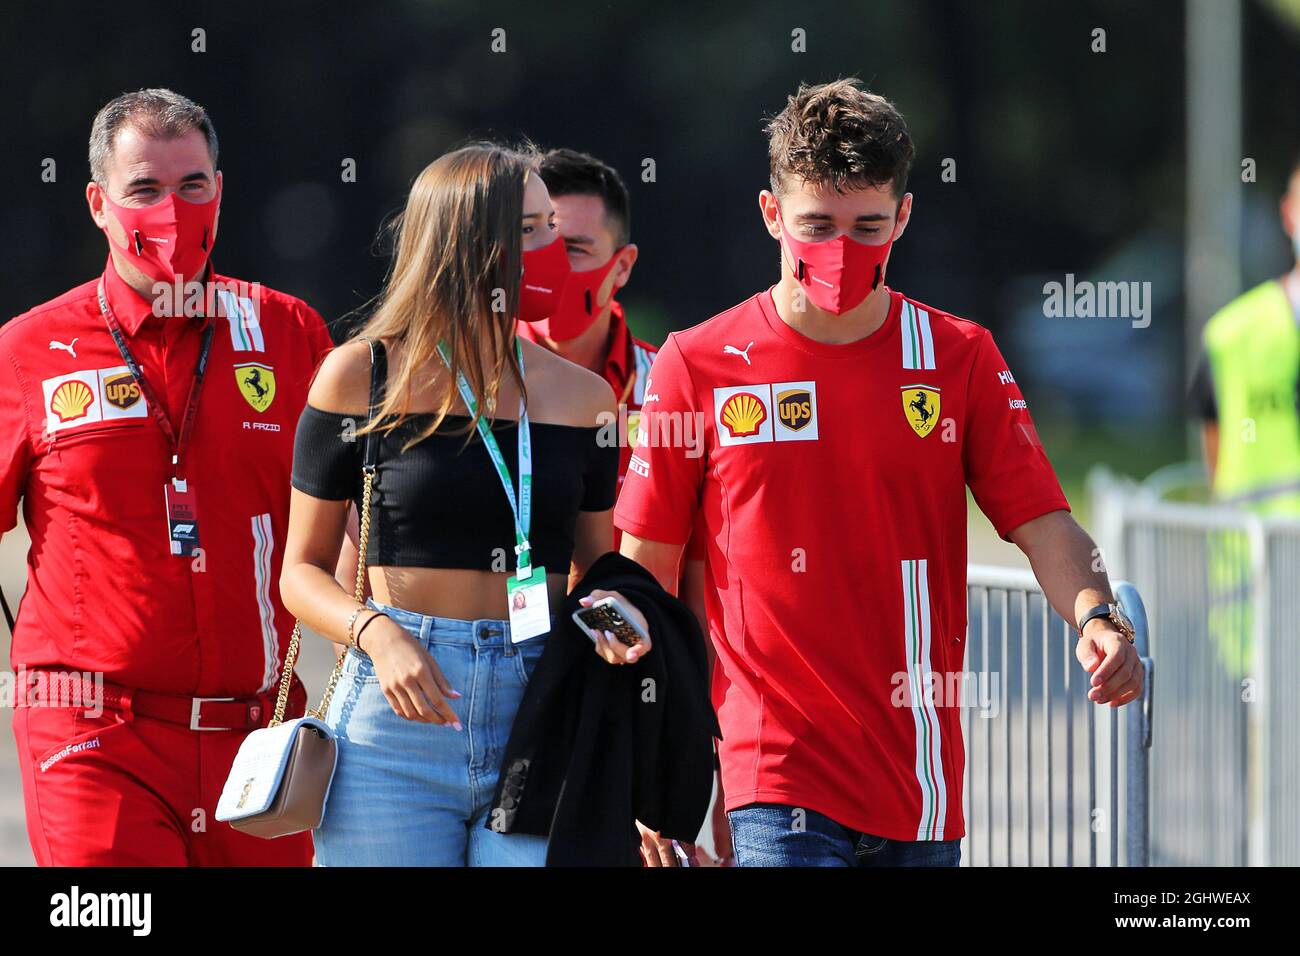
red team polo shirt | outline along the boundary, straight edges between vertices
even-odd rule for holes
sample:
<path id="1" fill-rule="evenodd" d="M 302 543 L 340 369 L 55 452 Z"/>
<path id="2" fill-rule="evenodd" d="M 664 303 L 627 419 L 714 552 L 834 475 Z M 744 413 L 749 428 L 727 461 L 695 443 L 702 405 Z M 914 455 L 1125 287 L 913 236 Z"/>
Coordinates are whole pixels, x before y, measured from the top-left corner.
<path id="1" fill-rule="evenodd" d="M 103 673 L 105 680 L 155 692 L 202 696 L 244 696 L 270 689 L 277 679 L 294 620 L 281 603 L 277 587 L 287 523 L 294 428 L 315 368 L 332 343 L 319 315 L 299 299 L 260 286 L 260 297 L 222 295 L 195 424 L 182 467 L 195 498 L 204 569 L 170 553 L 164 484 L 170 476 L 171 447 L 126 367 L 102 317 L 93 280 L 8 322 L 0 332 L 0 532 L 14 528 L 19 497 L 32 543 L 28 558 L 28 584 L 19 613 L 11 657 L 15 669 L 47 665 Z M 135 359 L 178 433 L 202 339 L 203 318 L 160 317 L 118 277 L 110 261 L 105 273 L 106 293 Z M 214 281 L 234 286 L 238 280 L 214 275 Z"/>
<path id="2" fill-rule="evenodd" d="M 626 473 L 631 455 L 631 444 L 634 439 L 644 398 L 646 383 L 657 348 L 632 336 L 621 304 L 615 301 L 611 303 L 611 327 L 608 353 L 602 375 L 610 385 L 620 405 L 626 405 L 626 442 L 620 446 L 619 482 L 620 486 Z M 518 335 L 527 340 L 544 346 L 546 342 L 538 337 L 532 323 L 517 322 Z"/>
<path id="3" fill-rule="evenodd" d="M 672 334 L 657 356 L 645 399 L 640 440 L 614 517 L 621 530 L 649 540 L 683 544 L 700 516 L 708 573 L 708 617 L 720 664 L 714 671 L 713 696 L 724 738 L 719 745 L 727 811 L 760 801 L 813 809 L 852 829 L 904 841 L 954 839 L 965 834 L 961 803 L 964 755 L 957 700 L 925 692 L 953 685 L 937 676 L 963 670 L 966 617 L 966 485 L 1002 537 L 1027 520 L 1068 507 L 1018 389 L 987 329 L 888 292 L 892 301 L 884 326 L 863 340 L 845 345 L 819 344 L 781 322 L 770 289 L 694 328 Z M 679 438 L 694 421 L 703 429 L 702 454 L 692 455 Z"/>

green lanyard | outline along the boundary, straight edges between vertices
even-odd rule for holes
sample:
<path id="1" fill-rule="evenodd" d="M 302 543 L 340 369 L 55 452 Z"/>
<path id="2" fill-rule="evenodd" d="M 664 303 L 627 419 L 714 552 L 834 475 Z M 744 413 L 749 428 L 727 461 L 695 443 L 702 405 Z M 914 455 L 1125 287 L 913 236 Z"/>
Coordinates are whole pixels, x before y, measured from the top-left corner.
<path id="1" fill-rule="evenodd" d="M 495 467 L 504 488 L 514 516 L 516 535 L 516 574 L 518 579 L 525 580 L 531 576 L 531 557 L 528 537 L 531 515 L 532 489 L 532 461 L 530 429 L 524 401 L 521 394 L 518 427 L 519 492 L 517 497 L 505 460 L 485 416 L 477 419 L 477 430 Z M 456 385 L 471 416 L 477 415 L 478 404 L 471 387 L 462 373 L 458 371 Z M 450 371 L 451 365 L 444 343 L 439 342 L 437 347 L 441 358 Z M 524 363 L 521 343 L 516 338 L 516 352 L 522 377 Z"/>

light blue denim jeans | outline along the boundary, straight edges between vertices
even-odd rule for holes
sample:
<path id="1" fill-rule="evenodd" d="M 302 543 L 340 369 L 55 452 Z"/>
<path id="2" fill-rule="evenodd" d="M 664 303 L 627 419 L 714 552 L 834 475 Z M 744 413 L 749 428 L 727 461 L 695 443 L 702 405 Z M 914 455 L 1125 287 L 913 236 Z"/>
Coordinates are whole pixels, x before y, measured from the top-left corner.
<path id="1" fill-rule="evenodd" d="M 351 649 L 324 720 L 337 735 L 338 761 L 321 826 L 313 833 L 318 863 L 327 866 L 543 866 L 546 859 L 546 837 L 494 832 L 484 826 L 496 788 L 503 752 L 526 685 L 542 652 L 547 635 L 512 645 L 507 620 L 461 620 L 424 615 L 371 601 L 367 605 L 383 612 L 418 639 L 433 656 L 450 685 L 464 696 L 449 701 L 465 730 L 408 720 L 394 713 L 379 684 L 369 656 Z"/>

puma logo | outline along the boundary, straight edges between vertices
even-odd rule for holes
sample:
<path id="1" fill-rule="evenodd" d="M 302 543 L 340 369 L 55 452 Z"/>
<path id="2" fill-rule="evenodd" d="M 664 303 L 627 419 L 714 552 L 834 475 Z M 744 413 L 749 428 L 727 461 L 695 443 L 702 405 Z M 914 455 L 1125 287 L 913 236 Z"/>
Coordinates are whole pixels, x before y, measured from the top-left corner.
<path id="1" fill-rule="evenodd" d="M 49 350 L 62 349 L 68 352 L 74 359 L 76 358 L 75 345 L 79 338 L 73 338 L 71 344 L 65 344 L 56 340 L 49 341 Z"/>
<path id="2" fill-rule="evenodd" d="M 723 350 L 724 354 L 733 354 L 742 357 L 748 365 L 752 366 L 752 363 L 747 353 L 752 347 L 755 341 L 751 341 L 744 350 L 731 345 L 724 345 Z"/>

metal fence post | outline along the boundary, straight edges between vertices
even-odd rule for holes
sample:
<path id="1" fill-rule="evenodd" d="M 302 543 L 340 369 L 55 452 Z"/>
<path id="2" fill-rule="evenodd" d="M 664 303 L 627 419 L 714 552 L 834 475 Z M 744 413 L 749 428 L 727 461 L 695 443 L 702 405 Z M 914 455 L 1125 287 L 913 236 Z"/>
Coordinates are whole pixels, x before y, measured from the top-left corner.
<path id="1" fill-rule="evenodd" d="M 1155 669 L 1149 646 L 1149 625 L 1145 607 L 1131 584 L 1121 581 L 1115 589 L 1117 599 L 1134 624 L 1136 648 L 1146 670 L 1143 699 L 1128 705 L 1126 716 L 1125 764 L 1127 769 L 1126 788 L 1126 866 L 1149 867 L 1149 755 L 1153 738 L 1153 705 L 1155 689 Z"/>
<path id="2" fill-rule="evenodd" d="M 1266 532 L 1260 518 L 1250 515 L 1247 528 L 1253 577 L 1251 593 L 1252 666 L 1256 697 L 1248 709 L 1246 766 L 1251 825 L 1248 831 L 1248 863 L 1257 866 L 1267 866 L 1270 862 L 1270 826 L 1272 816 L 1269 797 L 1272 777 L 1270 763 L 1271 745 L 1270 722 L 1271 693 L 1269 639 L 1270 634 L 1271 580 Z M 1245 689 L 1238 685 L 1237 691 L 1241 695 Z"/>

